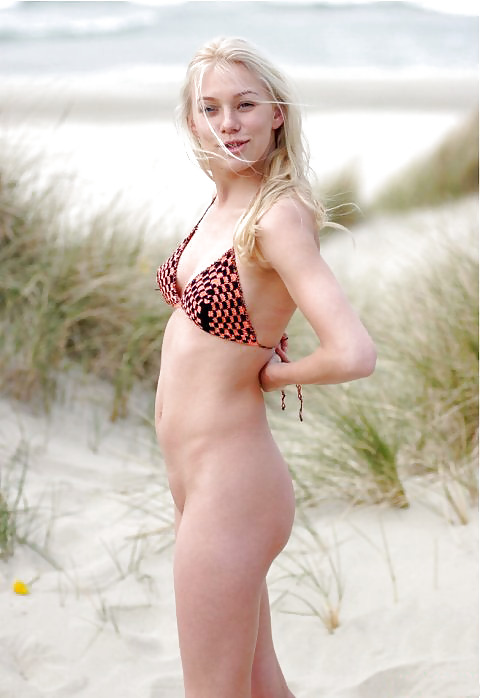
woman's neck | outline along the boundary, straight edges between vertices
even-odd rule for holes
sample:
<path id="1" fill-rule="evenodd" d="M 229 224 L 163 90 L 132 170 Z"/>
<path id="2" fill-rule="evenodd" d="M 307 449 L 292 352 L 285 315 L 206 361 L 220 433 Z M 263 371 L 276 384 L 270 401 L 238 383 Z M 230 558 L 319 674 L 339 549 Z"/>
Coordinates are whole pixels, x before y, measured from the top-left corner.
<path id="1" fill-rule="evenodd" d="M 229 180 L 222 178 L 214 178 L 216 189 L 216 204 L 218 208 L 222 208 L 226 207 L 243 209 L 247 207 L 258 191 L 261 181 L 261 177 L 236 177 Z"/>

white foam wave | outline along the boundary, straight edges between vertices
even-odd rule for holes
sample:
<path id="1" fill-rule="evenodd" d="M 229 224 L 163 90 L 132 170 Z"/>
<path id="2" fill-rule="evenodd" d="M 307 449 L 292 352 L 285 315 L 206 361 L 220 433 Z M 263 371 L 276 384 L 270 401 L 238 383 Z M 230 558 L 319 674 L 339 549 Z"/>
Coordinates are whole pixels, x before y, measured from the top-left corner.
<path id="1" fill-rule="evenodd" d="M 100 12 L 94 13 L 84 10 L 77 15 L 64 13 L 63 8 L 51 9 L 46 13 L 29 12 L 27 22 L 21 7 L 17 7 L 19 3 L 14 3 L 10 12 L 8 7 L 1 16 L 0 33 L 0 38 L 11 40 L 24 39 L 74 38 L 92 36 L 105 36 L 137 31 L 148 28 L 157 21 L 157 12 L 152 9 L 136 7 L 126 8 L 120 13 L 115 13 L 106 9 Z"/>

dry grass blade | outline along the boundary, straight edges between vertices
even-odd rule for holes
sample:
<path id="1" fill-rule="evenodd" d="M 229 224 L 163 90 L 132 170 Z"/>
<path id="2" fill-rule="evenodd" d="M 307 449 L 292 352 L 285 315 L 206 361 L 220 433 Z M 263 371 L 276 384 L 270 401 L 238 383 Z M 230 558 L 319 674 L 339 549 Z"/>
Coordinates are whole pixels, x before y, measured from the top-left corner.
<path id="1" fill-rule="evenodd" d="M 331 635 L 340 624 L 340 611 L 344 593 L 344 585 L 340 562 L 339 547 L 334 528 L 332 532 L 333 553 L 328 545 L 324 541 L 306 515 L 303 512 L 300 516 L 302 525 L 295 530 L 295 538 L 300 544 L 300 549 L 294 552 L 285 554 L 289 561 L 288 565 L 284 564 L 283 568 L 285 573 L 283 579 L 290 581 L 284 597 L 295 599 L 307 610 L 296 610 L 282 609 L 285 613 L 314 616 L 320 620 Z M 293 590 L 290 583 L 293 580 L 298 590 Z"/>

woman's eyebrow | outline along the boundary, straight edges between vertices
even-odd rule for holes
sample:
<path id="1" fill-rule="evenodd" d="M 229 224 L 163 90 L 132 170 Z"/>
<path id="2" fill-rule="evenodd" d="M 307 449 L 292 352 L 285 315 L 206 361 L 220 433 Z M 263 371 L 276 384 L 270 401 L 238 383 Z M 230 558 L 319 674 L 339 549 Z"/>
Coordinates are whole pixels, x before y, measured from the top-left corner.
<path id="1" fill-rule="evenodd" d="M 248 89 L 238 93 L 233 96 L 234 98 L 238 98 L 246 95 L 249 94 L 260 96 L 258 92 Z M 200 98 L 204 101 L 217 101 L 217 98 L 208 96 L 203 96 Z"/>

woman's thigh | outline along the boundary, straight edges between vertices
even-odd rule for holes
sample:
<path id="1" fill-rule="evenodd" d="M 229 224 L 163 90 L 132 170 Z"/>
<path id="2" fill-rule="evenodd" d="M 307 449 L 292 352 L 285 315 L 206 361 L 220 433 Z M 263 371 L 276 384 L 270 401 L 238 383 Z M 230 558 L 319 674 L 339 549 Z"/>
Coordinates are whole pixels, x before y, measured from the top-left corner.
<path id="1" fill-rule="evenodd" d="M 174 567 L 175 592 L 178 628 L 186 694 L 186 698 L 207 698 L 216 695 L 226 698 L 250 698 L 251 671 L 256 643 L 263 573 L 268 562 L 265 554 L 246 541 L 239 541 L 236 532 L 229 533 L 224 523 L 222 532 L 219 536 L 217 528 L 220 524 L 209 511 L 202 512 L 201 507 L 185 507 L 177 533 Z"/>
<path id="2" fill-rule="evenodd" d="M 294 504 L 291 481 L 281 469 L 282 463 L 267 465 L 257 462 L 255 474 L 251 469 L 251 458 L 242 471 L 231 470 L 240 467 L 240 463 L 225 462 L 216 472 L 213 466 L 208 477 L 201 479 L 198 489 L 188 494 L 181 517 L 177 516 L 177 532 L 174 571 L 178 626 L 186 692 L 187 697 L 203 698 L 220 695 L 224 698 L 250 698 L 252 669 L 258 637 L 261 600 L 265 587 L 265 577 L 271 563 L 287 541 L 293 520 Z"/>

